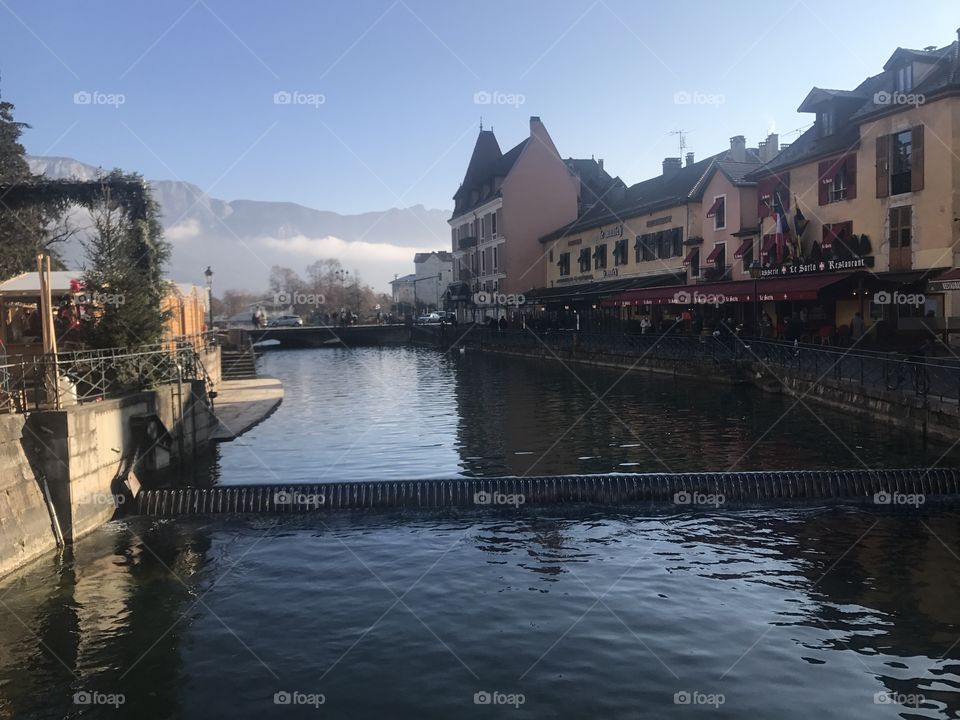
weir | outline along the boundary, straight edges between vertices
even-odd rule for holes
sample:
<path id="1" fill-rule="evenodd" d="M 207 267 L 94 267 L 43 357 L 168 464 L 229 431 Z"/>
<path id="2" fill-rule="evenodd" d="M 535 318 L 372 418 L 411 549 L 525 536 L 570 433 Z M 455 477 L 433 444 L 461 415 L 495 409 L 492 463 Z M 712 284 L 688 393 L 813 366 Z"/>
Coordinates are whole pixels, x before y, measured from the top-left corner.
<path id="1" fill-rule="evenodd" d="M 642 502 L 669 503 L 680 506 L 717 506 L 729 502 L 782 504 L 791 501 L 831 499 L 869 502 L 881 505 L 917 504 L 936 499 L 957 499 L 960 489 L 960 470 L 952 468 L 884 470 L 849 470 L 620 474 L 489 478 L 467 478 L 354 482 L 288 485 L 256 485 L 143 490 L 137 497 L 137 512 L 152 516 L 237 513 L 296 513 L 368 508 L 514 507 L 574 503 L 616 504 Z"/>

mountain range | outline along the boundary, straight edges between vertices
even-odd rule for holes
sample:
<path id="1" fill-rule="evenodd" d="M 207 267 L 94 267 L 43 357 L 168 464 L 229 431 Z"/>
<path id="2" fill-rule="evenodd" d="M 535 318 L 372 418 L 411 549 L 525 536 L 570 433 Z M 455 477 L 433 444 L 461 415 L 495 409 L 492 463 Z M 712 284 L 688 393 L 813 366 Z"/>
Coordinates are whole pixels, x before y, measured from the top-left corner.
<path id="1" fill-rule="evenodd" d="M 216 288 L 260 291 L 266 287 L 271 265 L 282 265 L 302 274 L 305 267 L 320 258 L 337 258 L 351 273 L 358 270 L 361 280 L 378 291 L 388 291 L 391 278 L 412 272 L 415 252 L 449 249 L 449 210 L 428 209 L 421 205 L 350 215 L 310 208 L 295 203 L 252 200 L 224 200 L 211 197 L 198 186 L 185 181 L 149 180 L 152 192 L 159 205 L 165 236 L 173 245 L 169 274 L 173 280 L 202 284 L 204 268 L 212 266 Z M 66 157 L 29 156 L 31 171 L 55 179 L 95 180 L 104 173 L 103 169 Z M 63 253 L 70 267 L 80 267 L 84 258 L 79 242 L 71 242 Z M 88 214 L 77 209 L 70 220 L 84 233 L 90 226 Z"/>

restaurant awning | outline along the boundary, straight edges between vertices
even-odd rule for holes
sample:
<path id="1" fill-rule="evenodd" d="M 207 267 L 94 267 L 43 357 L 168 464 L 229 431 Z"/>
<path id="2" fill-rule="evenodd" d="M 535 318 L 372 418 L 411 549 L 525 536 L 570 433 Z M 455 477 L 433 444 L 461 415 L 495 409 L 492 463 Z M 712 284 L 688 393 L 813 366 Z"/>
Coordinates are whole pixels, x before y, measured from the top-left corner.
<path id="1" fill-rule="evenodd" d="M 761 254 L 764 257 L 768 256 L 770 252 L 776 243 L 776 235 L 765 235 L 763 239 Z"/>
<path id="2" fill-rule="evenodd" d="M 677 304 L 677 296 L 690 300 L 678 304 L 693 304 L 721 302 L 753 302 L 754 280 L 727 282 L 652 288 L 629 291 L 604 301 L 604 306 L 657 305 Z M 856 273 L 839 273 L 790 278 L 779 278 L 757 281 L 757 291 L 760 301 L 815 300 L 824 289 L 853 277 Z"/>
<path id="3" fill-rule="evenodd" d="M 736 251 L 733 258 L 739 259 L 743 257 L 748 250 L 752 250 L 753 244 L 753 238 L 751 237 L 744 240 L 740 246 Z"/>
<path id="4" fill-rule="evenodd" d="M 524 294 L 525 304 L 545 304 L 572 303 L 588 301 L 593 302 L 634 289 L 644 288 L 671 283 L 675 284 L 681 281 L 682 275 L 671 273 L 588 282 L 556 287 L 533 289 Z"/>
<path id="5" fill-rule="evenodd" d="M 706 259 L 706 263 L 711 263 L 716 261 L 724 250 L 726 246 L 722 243 L 715 245 L 713 249 L 707 257 Z"/>
<path id="6" fill-rule="evenodd" d="M 684 266 L 689 265 L 692 263 L 696 256 L 698 256 L 700 251 L 699 247 L 694 247 L 696 248 L 691 249 L 683 261 Z"/>

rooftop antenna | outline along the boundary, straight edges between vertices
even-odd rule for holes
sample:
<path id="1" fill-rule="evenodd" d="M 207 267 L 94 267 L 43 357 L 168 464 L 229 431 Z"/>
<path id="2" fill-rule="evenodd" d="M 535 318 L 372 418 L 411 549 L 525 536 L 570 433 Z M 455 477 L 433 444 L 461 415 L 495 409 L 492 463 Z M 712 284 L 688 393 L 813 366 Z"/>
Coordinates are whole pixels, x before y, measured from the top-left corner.
<path id="1" fill-rule="evenodd" d="M 677 135 L 679 138 L 679 155 L 683 158 L 684 151 L 687 147 L 686 138 L 687 131 L 680 129 L 668 133 L 671 135 Z"/>
<path id="2" fill-rule="evenodd" d="M 482 114 L 480 117 L 480 130 L 482 133 L 483 129 L 483 123 Z"/>

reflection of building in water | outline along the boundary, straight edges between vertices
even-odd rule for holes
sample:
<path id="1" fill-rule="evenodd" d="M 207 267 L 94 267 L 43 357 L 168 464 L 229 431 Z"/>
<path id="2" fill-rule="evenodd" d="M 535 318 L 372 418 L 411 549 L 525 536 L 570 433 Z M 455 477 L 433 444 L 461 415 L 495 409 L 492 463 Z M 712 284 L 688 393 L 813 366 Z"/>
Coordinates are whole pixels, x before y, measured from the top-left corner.
<path id="1" fill-rule="evenodd" d="M 1 611 L 7 615 L 0 624 L 0 646 L 8 651 L 0 654 L 0 677 L 7 679 L 0 702 L 0 718 L 38 716 L 58 703 L 56 716 L 74 716 L 79 708 L 73 702 L 73 692 L 84 691 L 124 695 L 125 701 L 118 717 L 153 717 L 161 707 L 166 718 L 179 716 L 178 678 L 182 675 L 181 642 L 182 624 L 189 621 L 188 609 L 198 601 L 190 580 L 203 568 L 210 545 L 209 536 L 181 524 L 163 523 L 137 534 L 125 528 L 112 535 L 97 533 L 76 546 L 53 578 L 47 566 L 38 564 L 23 574 L 24 584 L 45 589 L 42 597 L 35 593 L 9 594 Z M 40 692 L 39 688 L 61 688 L 63 692 Z"/>

